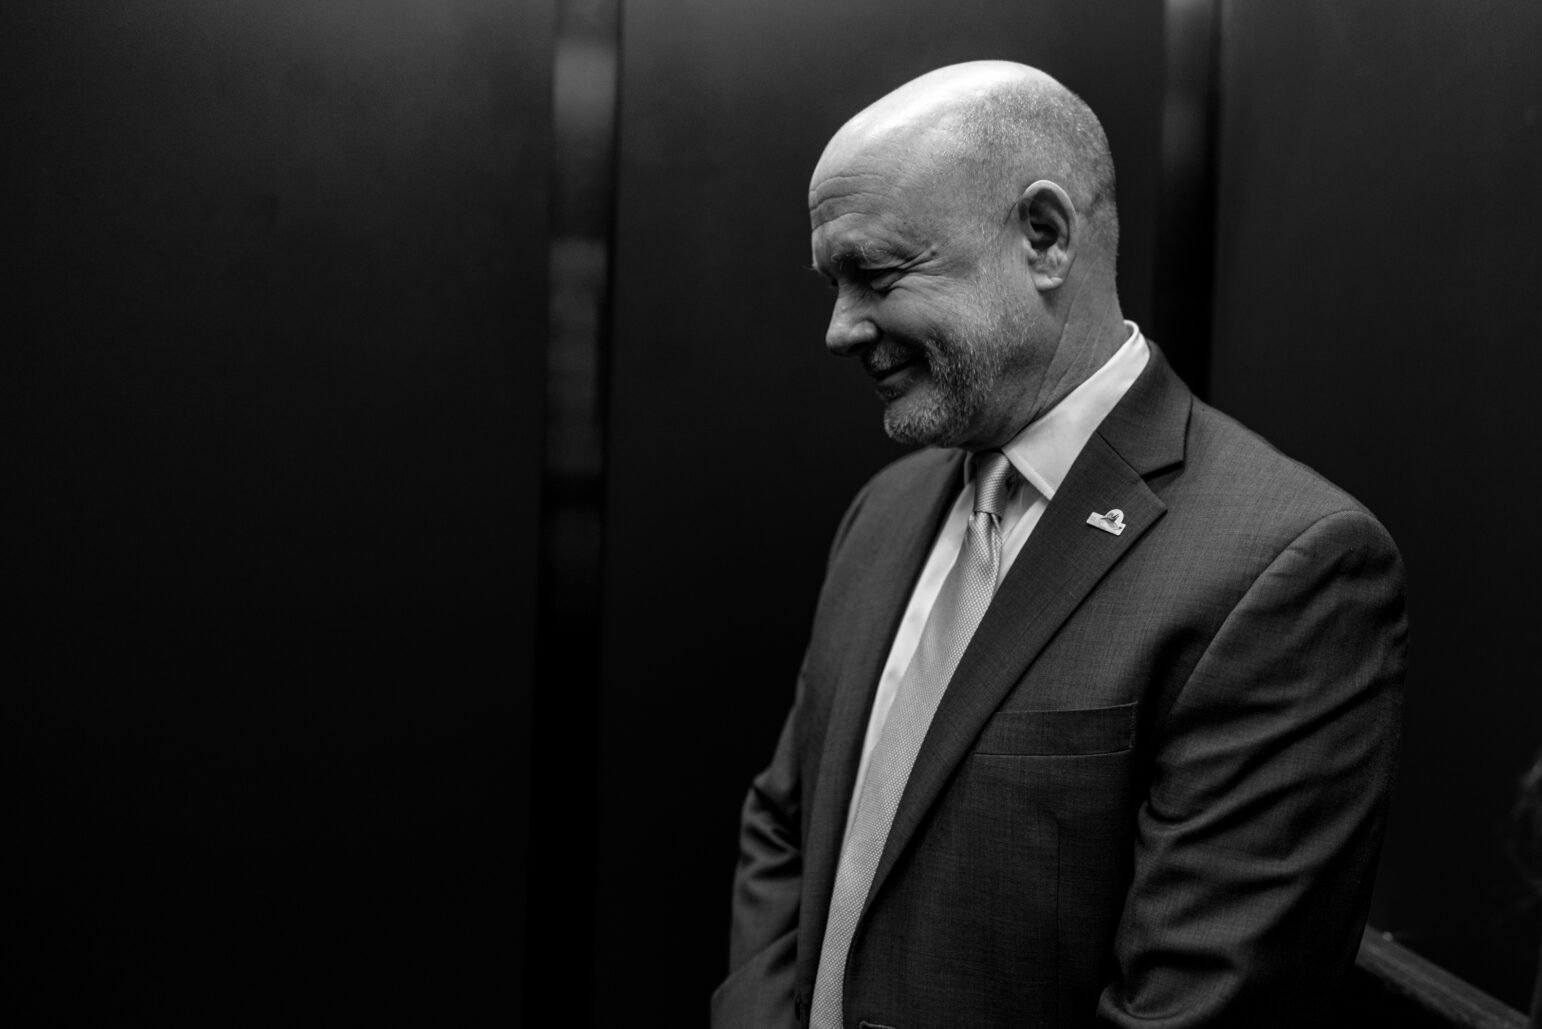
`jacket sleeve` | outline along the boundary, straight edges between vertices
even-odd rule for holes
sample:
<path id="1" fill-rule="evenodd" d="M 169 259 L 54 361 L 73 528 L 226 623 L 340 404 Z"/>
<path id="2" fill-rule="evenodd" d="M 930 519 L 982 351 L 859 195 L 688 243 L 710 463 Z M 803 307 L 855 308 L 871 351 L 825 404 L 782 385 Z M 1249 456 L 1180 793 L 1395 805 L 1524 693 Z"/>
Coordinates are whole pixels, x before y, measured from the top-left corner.
<path id="1" fill-rule="evenodd" d="M 802 873 L 800 772 L 795 738 L 802 692 L 801 676 L 797 698 L 785 723 L 771 764 L 753 781 L 744 803 L 740 827 L 740 856 L 733 887 L 729 975 L 712 996 L 711 1009 L 713 1029 L 766 1029 L 795 1026 L 794 983 Z"/>
<path id="2" fill-rule="evenodd" d="M 779 1029 L 798 1025 L 794 1001 L 799 910 L 802 890 L 802 804 L 804 796 L 799 748 L 806 680 L 800 672 L 792 710 L 785 721 L 771 764 L 753 780 L 744 803 L 740 825 L 740 856 L 733 887 L 729 974 L 711 997 L 711 1023 L 714 1029 Z M 850 504 L 835 533 L 830 552 L 832 561 L 862 508 L 872 486 L 871 480 Z"/>
<path id="3" fill-rule="evenodd" d="M 1272 561 L 1234 607 L 1168 710 L 1156 720 L 1150 785 L 1137 814 L 1133 878 L 1117 933 L 1114 978 L 1101 995 L 1098 1014 L 1103 1025 L 1167 1029 L 1207 1026 L 1292 1026 L 1318 1024 L 1316 1013 L 1354 957 L 1370 899 L 1396 757 L 1406 641 L 1403 572 L 1395 546 L 1380 525 L 1363 512 L 1345 510 L 1312 524 Z"/>

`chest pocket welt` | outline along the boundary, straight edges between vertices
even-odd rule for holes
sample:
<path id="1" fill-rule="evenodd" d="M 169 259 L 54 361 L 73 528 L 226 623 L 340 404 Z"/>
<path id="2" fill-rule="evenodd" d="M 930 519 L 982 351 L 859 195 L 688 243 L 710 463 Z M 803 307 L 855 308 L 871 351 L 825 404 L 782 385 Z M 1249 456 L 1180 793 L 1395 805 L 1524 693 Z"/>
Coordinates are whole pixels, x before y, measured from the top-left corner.
<path id="1" fill-rule="evenodd" d="M 1087 709 L 1033 710 L 1012 709 L 997 712 L 985 725 L 972 752 L 976 755 L 1050 756 L 1059 755 L 1091 755 L 1123 751 L 1133 747 L 1137 704 L 1129 704 Z"/>

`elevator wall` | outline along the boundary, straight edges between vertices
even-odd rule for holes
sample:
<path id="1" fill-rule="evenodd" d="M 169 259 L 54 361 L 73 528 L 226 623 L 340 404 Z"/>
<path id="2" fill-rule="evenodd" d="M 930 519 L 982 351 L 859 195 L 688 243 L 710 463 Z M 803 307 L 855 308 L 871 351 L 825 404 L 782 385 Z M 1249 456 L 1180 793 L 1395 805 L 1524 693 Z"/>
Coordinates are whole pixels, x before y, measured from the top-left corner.
<path id="1" fill-rule="evenodd" d="M 6 769 L 6 1022 L 15 1025 L 481 1024 L 518 1018 L 521 991 L 528 710 L 535 602 L 550 101 L 551 0 L 10 0 L 0 13 L 5 139 L 0 194 L 8 272 L 2 286 L 6 488 L 0 507 L 7 639 L 0 741 Z"/>
<path id="2" fill-rule="evenodd" d="M 1542 190 L 1542 8 L 1517 0 L 1440 3 L 1287 4 L 1234 0 L 1225 5 L 1212 391 L 1215 403 L 1357 495 L 1388 525 L 1408 564 L 1411 641 L 1402 768 L 1371 919 L 1374 924 L 1519 1009 L 1527 1007 L 1539 933 L 1538 903 L 1513 857 L 1518 840 L 1510 815 L 1519 777 L 1542 743 L 1542 696 L 1535 671 L 1542 654 L 1534 592 L 1542 551 L 1529 514 L 1542 505 L 1542 453 L 1534 417 L 1542 334 Z"/>

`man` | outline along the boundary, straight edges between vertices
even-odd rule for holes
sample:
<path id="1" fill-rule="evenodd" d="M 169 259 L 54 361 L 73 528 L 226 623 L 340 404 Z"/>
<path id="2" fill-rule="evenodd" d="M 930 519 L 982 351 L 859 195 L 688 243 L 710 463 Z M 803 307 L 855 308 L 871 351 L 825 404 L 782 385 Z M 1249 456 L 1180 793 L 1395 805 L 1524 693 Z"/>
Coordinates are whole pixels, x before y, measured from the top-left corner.
<path id="1" fill-rule="evenodd" d="M 1052 78 L 1017 64 L 982 62 L 944 68 L 905 85 L 850 120 L 829 143 L 810 182 L 813 261 L 837 289 L 826 345 L 860 360 L 876 381 L 889 435 L 926 448 L 885 469 L 858 494 L 837 533 L 791 712 L 772 761 L 746 798 L 734 898 L 730 974 L 712 998 L 715 1026 L 1309 1026 L 1338 974 L 1352 960 L 1367 907 L 1394 759 L 1405 633 L 1401 562 L 1385 530 L 1354 500 L 1193 397 L 1140 330 L 1122 317 L 1114 287 L 1118 222 L 1106 139 L 1091 110 Z"/>

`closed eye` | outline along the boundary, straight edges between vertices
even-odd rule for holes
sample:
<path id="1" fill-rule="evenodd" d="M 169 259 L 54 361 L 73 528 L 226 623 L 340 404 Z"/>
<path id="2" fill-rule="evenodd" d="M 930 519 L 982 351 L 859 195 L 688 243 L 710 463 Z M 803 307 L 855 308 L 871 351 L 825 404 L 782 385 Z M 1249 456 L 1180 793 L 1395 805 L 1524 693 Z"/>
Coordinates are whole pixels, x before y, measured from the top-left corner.
<path id="1" fill-rule="evenodd" d="M 874 269 L 848 266 L 840 271 L 841 277 L 870 291 L 881 295 L 890 292 L 904 275 L 904 269 L 896 268 L 882 268 Z M 830 290 L 840 289 L 840 281 L 834 276 L 816 266 L 806 268 L 813 274 L 819 277 Z"/>

